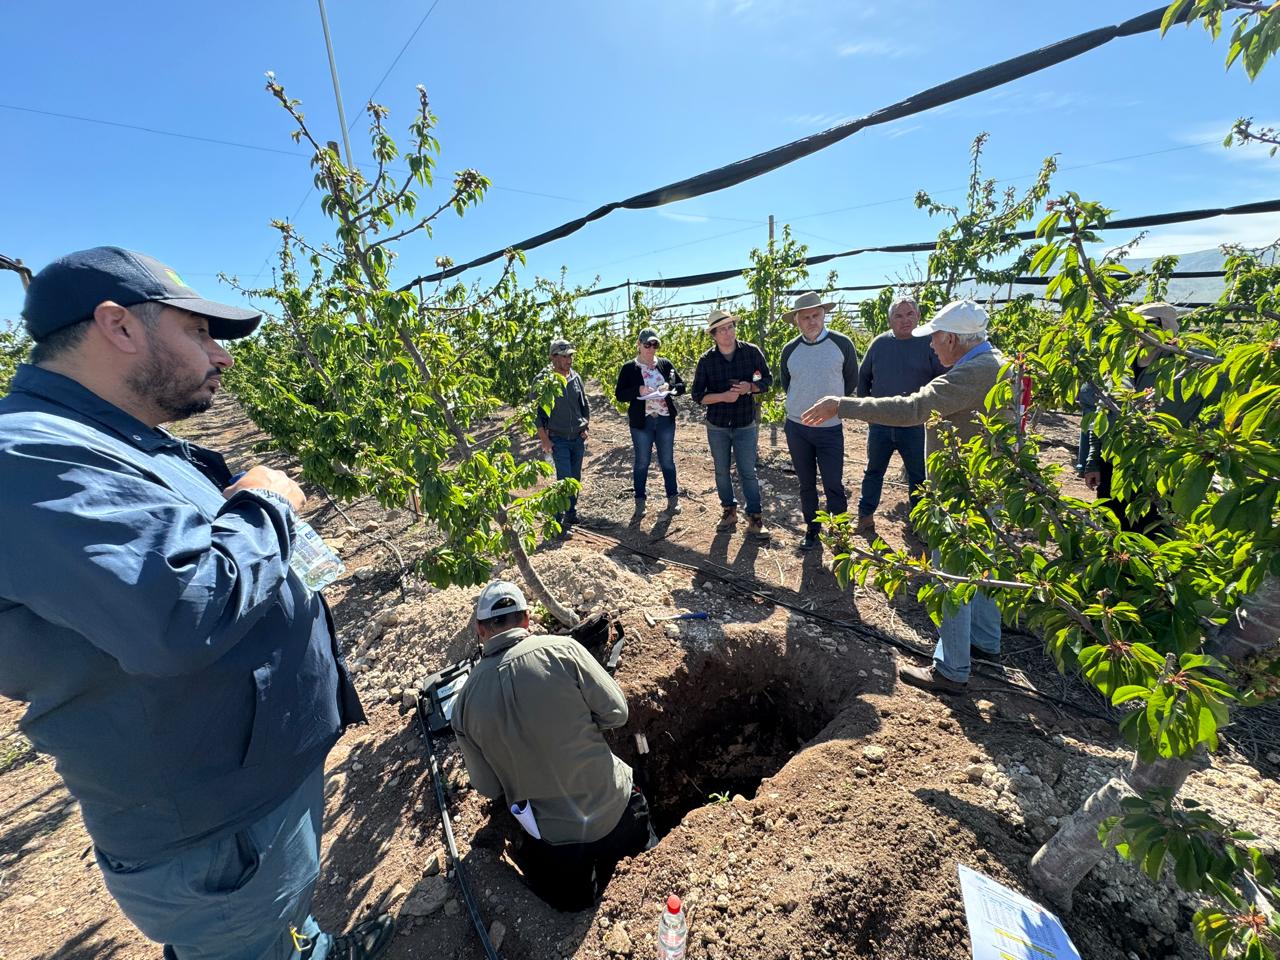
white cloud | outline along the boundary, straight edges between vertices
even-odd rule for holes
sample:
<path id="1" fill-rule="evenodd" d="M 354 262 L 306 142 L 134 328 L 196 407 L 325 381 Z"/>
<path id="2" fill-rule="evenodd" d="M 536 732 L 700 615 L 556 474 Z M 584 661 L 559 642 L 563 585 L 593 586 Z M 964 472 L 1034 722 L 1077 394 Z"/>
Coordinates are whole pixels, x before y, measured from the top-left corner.
<path id="1" fill-rule="evenodd" d="M 861 41 L 844 43 L 837 48 L 837 53 L 840 57 L 863 56 L 896 59 L 919 53 L 919 48 L 912 44 L 902 43 L 880 39 L 870 39 Z"/>
<path id="2" fill-rule="evenodd" d="M 907 135 L 923 128 L 923 124 L 911 124 L 909 125 L 892 125 L 884 131 L 884 136 L 889 139 L 896 139 Z"/>
<path id="3" fill-rule="evenodd" d="M 1215 218 L 1195 223 L 1174 225 L 1169 228 L 1153 228 L 1142 242 L 1132 249 L 1131 256 L 1144 258 L 1175 254 L 1180 255 L 1214 248 L 1229 243 L 1254 248 L 1268 245 L 1280 238 L 1280 214 L 1258 214 Z M 1100 248 L 1109 248 L 1122 239 L 1119 235 L 1114 235 L 1114 240 Z M 1112 238 L 1113 232 L 1108 234 L 1108 240 Z"/>
<path id="4" fill-rule="evenodd" d="M 708 217 L 699 215 L 685 214 L 660 209 L 657 211 L 659 216 L 673 221 L 689 223 L 703 223 L 708 222 Z"/>

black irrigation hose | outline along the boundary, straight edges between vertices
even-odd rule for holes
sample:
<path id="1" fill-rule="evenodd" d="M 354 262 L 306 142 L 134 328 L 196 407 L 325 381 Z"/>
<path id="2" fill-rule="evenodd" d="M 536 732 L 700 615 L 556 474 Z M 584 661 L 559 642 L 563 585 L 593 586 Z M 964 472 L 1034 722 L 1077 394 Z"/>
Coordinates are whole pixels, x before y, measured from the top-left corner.
<path id="1" fill-rule="evenodd" d="M 760 176 L 840 142 L 867 127 L 897 120 L 989 90 L 1081 55 L 1118 38 L 1159 30 L 1167 7 L 1162 6 L 1118 24 L 1091 30 L 969 73 L 917 93 L 860 118 L 843 122 L 829 129 L 700 174 L 617 201 L 606 203 L 585 215 L 462 264 L 455 265 L 409 282 L 400 289 L 404 292 L 421 282 L 436 282 L 503 257 L 510 248 L 527 251 L 562 238 L 619 209 L 647 209 L 715 192 Z"/>
<path id="2" fill-rule="evenodd" d="M 422 697 L 417 700 L 416 712 L 421 730 L 426 742 L 426 749 L 431 777 L 443 827 L 448 852 L 457 882 L 472 923 L 479 937 L 487 960 L 502 960 L 493 946 L 464 872 L 463 865 L 457 849 L 447 808 L 442 779 L 435 753 L 433 739 L 425 715 Z"/>
<path id="3" fill-rule="evenodd" d="M 853 633 L 869 643 L 894 648 L 916 657 L 928 657 L 927 652 L 863 624 L 842 620 L 810 610 L 781 598 L 770 592 L 769 587 L 757 578 L 712 562 L 712 566 L 731 572 L 732 579 L 701 565 L 688 563 L 642 549 L 605 534 L 579 526 L 575 531 L 614 545 L 638 555 L 693 571 L 726 585 L 736 592 L 754 597 L 804 616 Z M 1085 706 L 1010 680 L 986 670 L 980 662 L 975 662 L 974 669 L 995 685 L 1005 687 L 1022 695 L 1043 700 L 1090 718 L 1114 724 L 1114 718 Z"/>

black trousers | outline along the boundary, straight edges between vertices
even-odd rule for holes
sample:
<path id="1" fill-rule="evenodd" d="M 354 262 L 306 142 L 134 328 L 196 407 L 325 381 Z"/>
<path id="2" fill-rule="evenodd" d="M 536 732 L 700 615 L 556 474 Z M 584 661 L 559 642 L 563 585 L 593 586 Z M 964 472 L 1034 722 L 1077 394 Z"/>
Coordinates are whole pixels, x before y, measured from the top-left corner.
<path id="1" fill-rule="evenodd" d="M 616 826 L 605 837 L 590 843 L 550 844 L 522 832 L 522 843 L 515 853 L 515 859 L 532 891 L 552 907 L 564 911 L 579 911 L 591 907 L 603 892 L 620 860 L 656 846 L 658 841 L 651 825 L 647 801 L 640 789 L 633 787 L 629 802 Z"/>
<path id="2" fill-rule="evenodd" d="M 1159 513 L 1153 508 L 1138 517 L 1130 516 L 1129 502 L 1113 494 L 1112 489 L 1114 474 L 1114 464 L 1103 457 L 1099 466 L 1100 477 L 1097 492 L 1098 499 L 1109 499 L 1108 509 L 1118 518 L 1122 532 L 1138 532 L 1148 535 L 1161 532 L 1162 524 Z"/>

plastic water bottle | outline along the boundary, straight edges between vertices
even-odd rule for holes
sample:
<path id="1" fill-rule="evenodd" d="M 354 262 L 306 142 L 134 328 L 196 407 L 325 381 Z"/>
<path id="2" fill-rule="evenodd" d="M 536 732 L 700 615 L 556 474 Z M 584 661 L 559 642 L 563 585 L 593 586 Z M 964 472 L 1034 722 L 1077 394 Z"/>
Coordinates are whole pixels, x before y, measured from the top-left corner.
<path id="1" fill-rule="evenodd" d="M 333 582 L 345 572 L 345 566 L 338 554 L 329 547 L 311 525 L 295 513 L 294 518 L 294 531 L 290 567 L 313 593 Z M 242 472 L 232 477 L 232 485 L 244 476 Z"/>
<path id="2" fill-rule="evenodd" d="M 674 894 L 669 896 L 660 920 L 658 930 L 658 960 L 683 960 L 686 951 L 687 927 L 685 916 L 680 898 Z"/>
<path id="3" fill-rule="evenodd" d="M 309 523 L 295 515 L 293 547 L 290 563 L 291 568 L 311 591 L 316 592 L 333 582 L 345 572 L 345 566 L 338 554 L 329 547 Z"/>

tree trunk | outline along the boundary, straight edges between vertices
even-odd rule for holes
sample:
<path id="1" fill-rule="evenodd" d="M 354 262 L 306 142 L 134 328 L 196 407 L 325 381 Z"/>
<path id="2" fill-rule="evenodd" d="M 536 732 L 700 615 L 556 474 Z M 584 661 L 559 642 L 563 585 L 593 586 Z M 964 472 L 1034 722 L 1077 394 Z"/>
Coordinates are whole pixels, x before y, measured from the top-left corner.
<path id="1" fill-rule="evenodd" d="M 515 563 L 532 595 L 547 608 L 551 615 L 564 625 L 571 628 L 578 624 L 579 619 L 572 609 L 561 604 L 549 590 L 533 567 L 519 535 L 503 519 L 502 527 L 504 536 Z"/>
<path id="2" fill-rule="evenodd" d="M 1247 598 L 1235 612 L 1234 616 L 1206 645 L 1206 652 L 1221 659 L 1240 660 L 1263 653 L 1268 648 L 1280 644 L 1280 578 L 1268 575 L 1257 590 Z"/>
<path id="3" fill-rule="evenodd" d="M 1176 793 L 1187 777 L 1199 765 L 1194 758 L 1177 758 L 1161 759 L 1149 764 L 1135 758 L 1126 778 L 1113 778 L 1087 798 L 1080 809 L 1062 822 L 1057 833 L 1036 852 L 1032 859 L 1030 869 L 1032 879 L 1054 906 L 1064 912 L 1071 911 L 1073 890 L 1101 859 L 1105 851 L 1098 838 L 1098 828 L 1104 819 L 1120 814 L 1121 799 L 1158 788 Z"/>
<path id="4" fill-rule="evenodd" d="M 1208 762 L 1203 750 L 1189 757 L 1164 759 L 1146 765 L 1135 759 L 1126 779 L 1114 778 L 1089 797 L 1078 811 L 1064 821 L 1057 832 L 1034 856 L 1031 862 L 1031 878 L 1054 904 L 1065 911 L 1070 910 L 1074 888 L 1103 857 L 1104 850 L 1097 837 L 1098 827 L 1105 818 L 1119 814 L 1119 802 L 1127 796 L 1146 793 L 1155 787 L 1177 794 L 1188 774 Z M 1236 661 L 1260 654 L 1280 643 L 1280 578 L 1268 576 L 1254 593 L 1245 599 L 1230 622 L 1204 646 L 1207 652 L 1223 660 Z"/>

